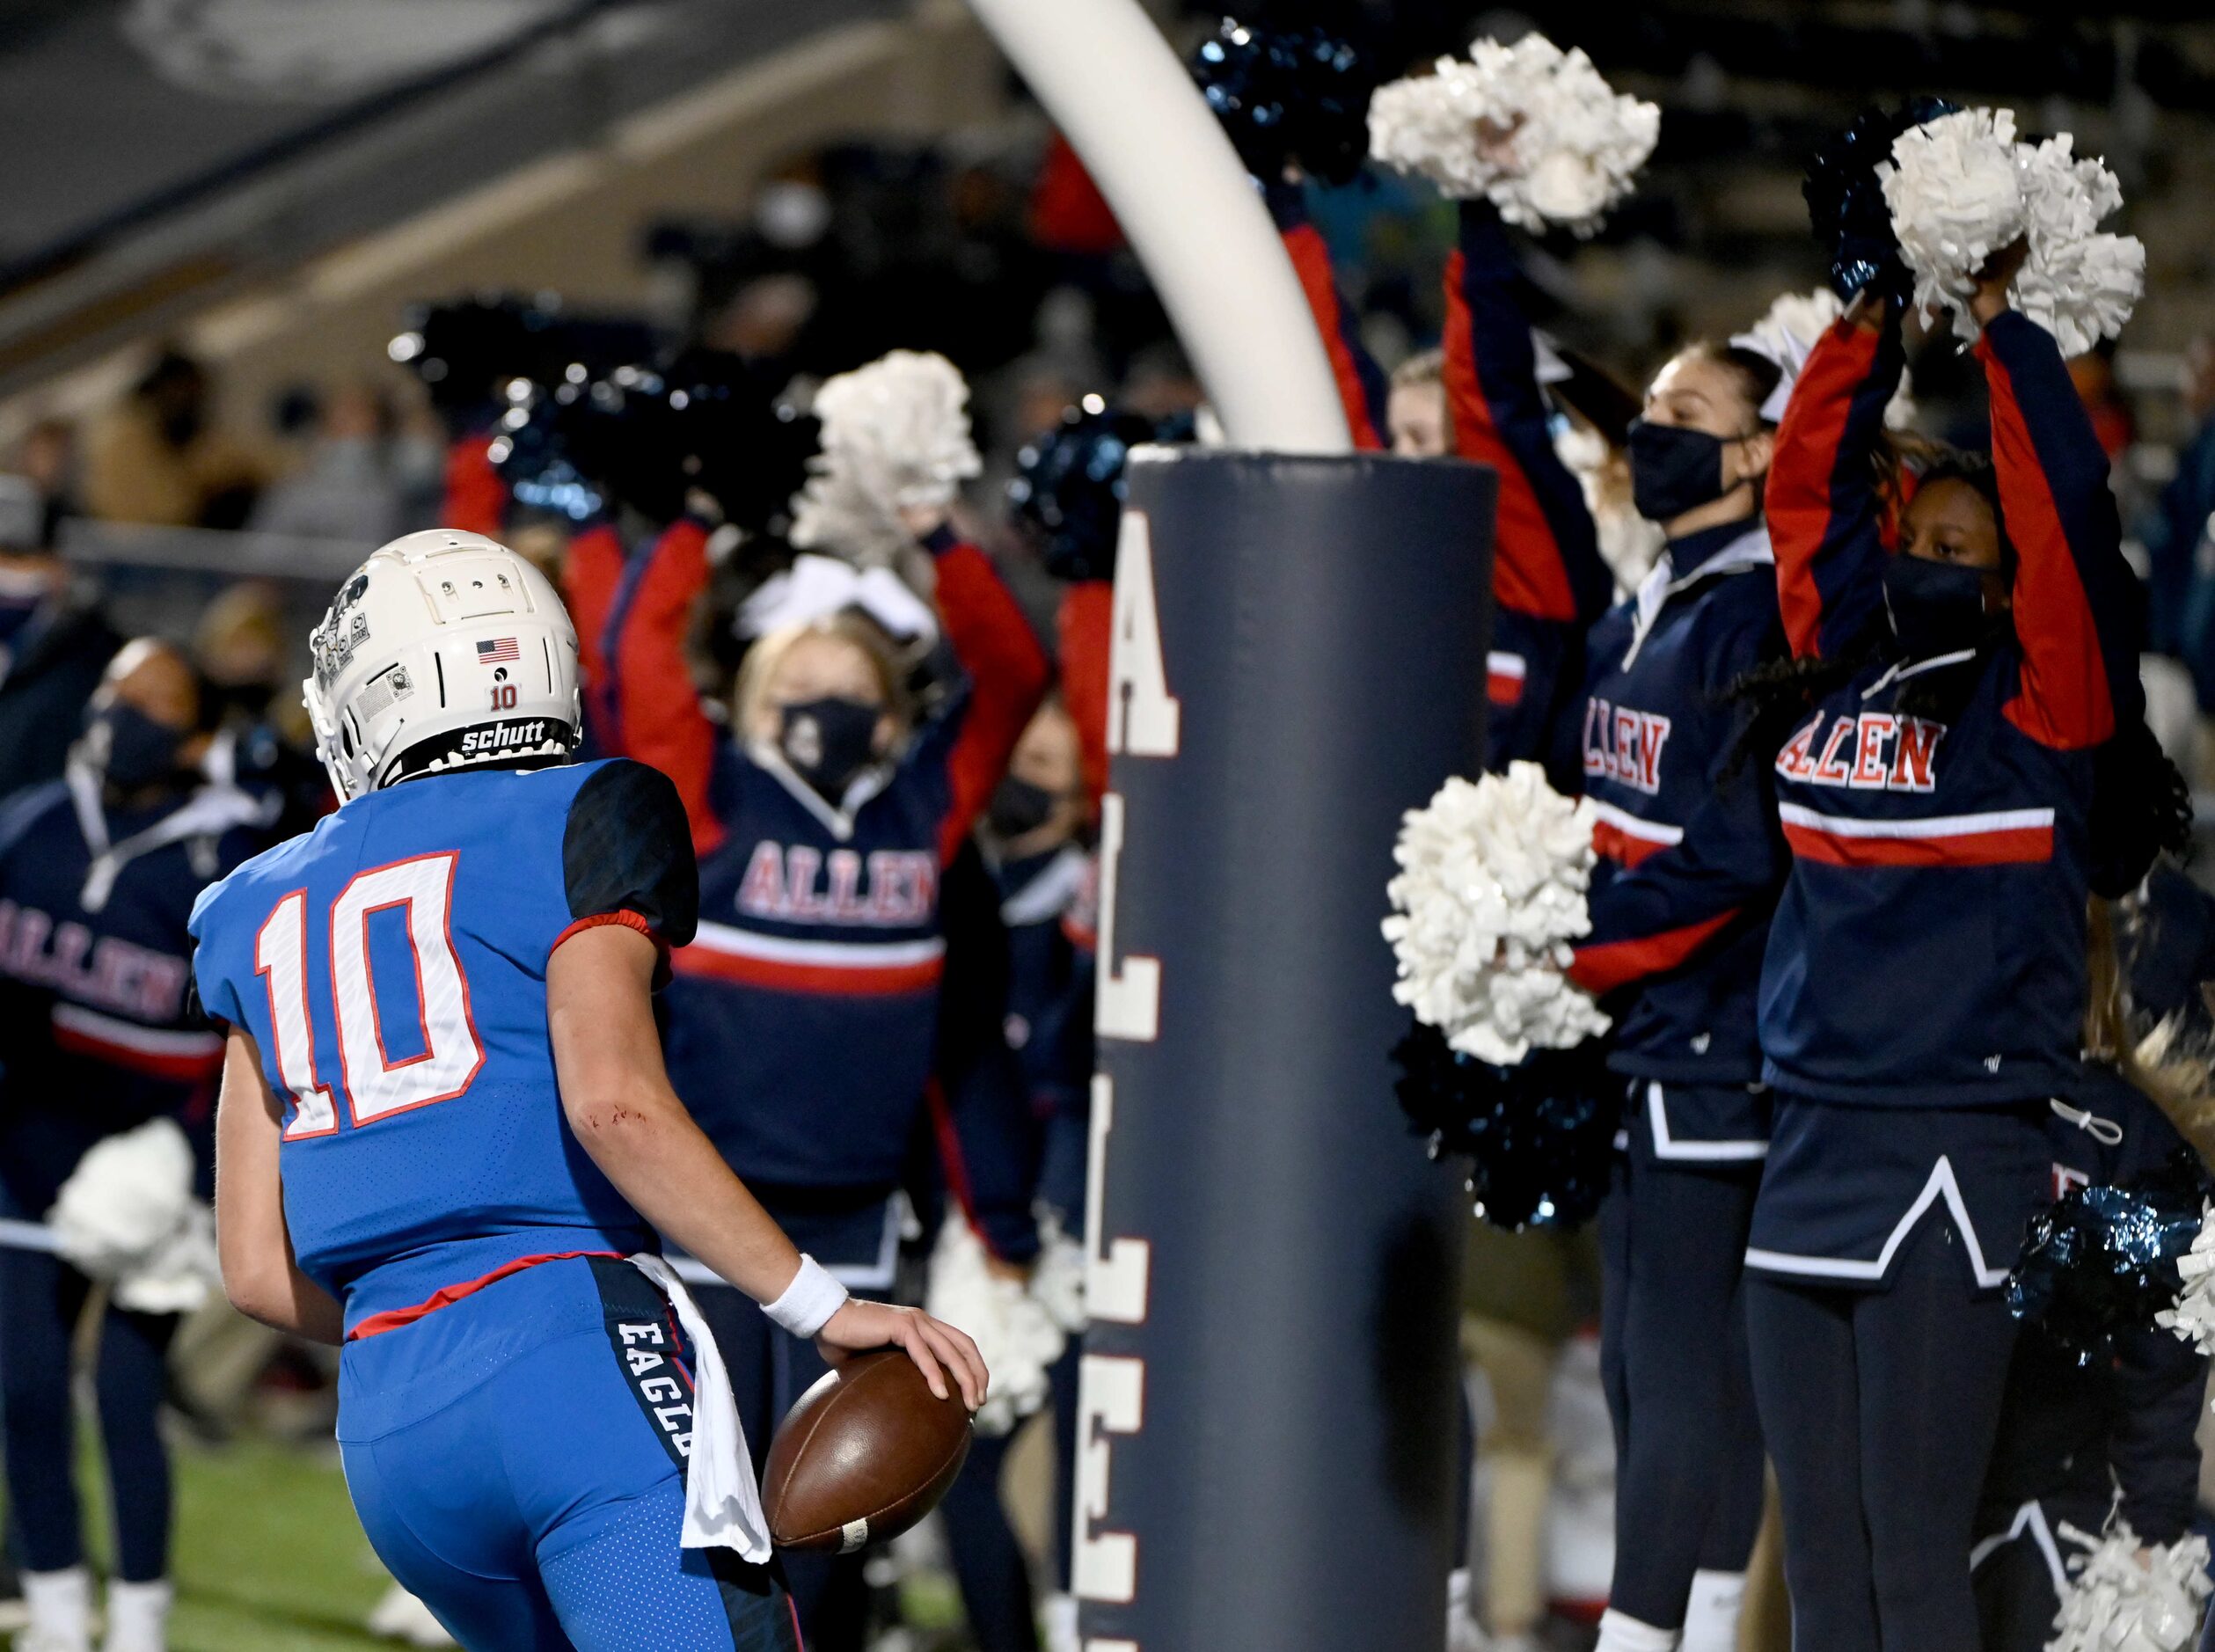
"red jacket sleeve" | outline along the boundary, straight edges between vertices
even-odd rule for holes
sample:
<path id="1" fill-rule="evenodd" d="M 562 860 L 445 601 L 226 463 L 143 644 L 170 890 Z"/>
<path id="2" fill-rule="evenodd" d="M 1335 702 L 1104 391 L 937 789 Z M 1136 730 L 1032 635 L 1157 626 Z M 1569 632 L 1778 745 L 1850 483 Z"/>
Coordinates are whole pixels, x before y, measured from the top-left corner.
<path id="1" fill-rule="evenodd" d="M 1794 656 L 1837 655 L 1881 615 L 1886 523 L 1872 461 L 1883 432 L 1883 413 L 1897 387 L 1904 362 L 1897 320 L 1890 318 L 1880 332 L 1840 320 L 1818 340 L 1798 377 L 1778 435 L 1764 503 L 1776 561 L 1780 610 Z"/>
<path id="2" fill-rule="evenodd" d="M 1113 588 L 1110 581 L 1091 581 L 1071 585 L 1064 593 L 1057 618 L 1058 644 L 1063 697 L 1079 735 L 1081 763 L 1087 793 L 1095 808 L 1107 788 L 1108 768 L 1107 730 L 1113 619 Z"/>
<path id="3" fill-rule="evenodd" d="M 1360 339 L 1355 315 L 1334 281 L 1327 245 L 1308 216 L 1304 185 L 1282 181 L 1266 188 L 1265 196 L 1325 347 L 1356 450 L 1378 452 L 1390 447 L 1386 411 L 1388 384 L 1384 372 Z"/>
<path id="4" fill-rule="evenodd" d="M 492 436 L 480 433 L 459 437 L 448 449 L 444 473 L 444 488 L 441 515 L 442 525 L 498 539 L 502 533 L 508 492 L 489 457 Z"/>
<path id="5" fill-rule="evenodd" d="M 2017 553 L 2012 619 L 2023 659 L 2019 690 L 2003 713 L 2022 732 L 2048 747 L 2079 750 L 2107 741 L 2120 722 L 2142 716 L 2137 664 L 2137 583 L 2121 553 L 2119 515 L 2109 483 L 2109 464 L 2051 335 L 2012 311 L 1987 325 L 1977 347 L 1990 389 L 1993 456 L 2007 533 Z"/>
<path id="6" fill-rule="evenodd" d="M 612 529 L 596 528 L 573 542 L 564 572 L 564 593 L 579 629 L 581 662 L 586 676 L 588 721 L 603 750 L 646 763 L 669 775 L 683 798 L 697 853 L 705 855 L 720 843 L 725 833 L 710 804 L 710 785 L 719 729 L 704 710 L 684 656 L 694 603 L 709 581 L 705 530 L 687 519 L 671 525 L 648 551 L 628 557 Z"/>
<path id="7" fill-rule="evenodd" d="M 970 696 L 962 724 L 947 759 L 951 802 L 941 832 L 941 859 L 950 863 L 1002 777 L 1017 741 L 1046 695 L 1050 676 L 1048 661 L 1026 617 L 984 552 L 942 530 L 931 545 L 937 574 L 937 603 L 948 643 L 970 681 Z"/>
<path id="8" fill-rule="evenodd" d="M 1597 550 L 1596 530 L 1578 483 L 1554 450 L 1547 410 L 1538 382 L 1535 347 L 1516 291 L 1519 271 L 1495 209 L 1480 201 L 1462 203 L 1458 245 L 1449 258 L 1445 276 L 1444 383 L 1457 448 L 1461 457 L 1492 467 L 1499 478 L 1493 584 L 1497 604 L 1538 619 L 1587 627 L 1606 611 L 1614 581 Z"/>

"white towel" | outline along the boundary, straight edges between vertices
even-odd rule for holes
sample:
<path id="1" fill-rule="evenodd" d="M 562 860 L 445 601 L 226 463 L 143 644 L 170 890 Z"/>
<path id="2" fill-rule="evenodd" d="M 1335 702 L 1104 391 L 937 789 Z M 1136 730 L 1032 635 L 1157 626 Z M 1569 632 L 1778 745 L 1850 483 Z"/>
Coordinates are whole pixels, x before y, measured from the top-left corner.
<path id="1" fill-rule="evenodd" d="M 693 1344 L 693 1427 L 688 1443 L 679 1438 L 687 1457 L 686 1496 L 681 1542 L 682 1548 L 727 1547 L 754 1564 L 767 1561 L 771 1551 L 768 1524 L 727 1371 L 709 1328 L 683 1282 L 662 1256 L 641 1253 L 626 1259 L 667 1295 L 684 1333 Z"/>

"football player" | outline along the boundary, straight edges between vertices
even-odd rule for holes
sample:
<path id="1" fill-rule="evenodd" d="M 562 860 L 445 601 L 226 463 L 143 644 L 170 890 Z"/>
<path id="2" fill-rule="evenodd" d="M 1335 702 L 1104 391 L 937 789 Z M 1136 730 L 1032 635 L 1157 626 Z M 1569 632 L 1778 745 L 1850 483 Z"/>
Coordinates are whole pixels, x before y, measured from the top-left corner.
<path id="1" fill-rule="evenodd" d="M 469 1648 L 797 1648 L 723 1365 L 687 1292 L 658 1256 L 657 1229 L 833 1359 L 888 1343 L 906 1349 L 937 1393 L 982 1402 L 987 1376 L 969 1338 L 919 1312 L 856 1300 L 785 1237 L 693 1122 L 666 1079 L 650 996 L 697 922 L 698 878 L 683 803 L 665 777 L 632 761 L 571 764 L 579 728 L 575 631 L 551 586 L 523 558 L 479 535 L 438 529 L 383 547 L 345 585 L 315 635 L 307 706 L 342 807 L 312 830 L 252 861 L 203 898 L 193 918 L 201 999 L 230 1029 L 218 1125 L 218 1228 L 225 1289 L 242 1311 L 278 1327 L 342 1345 L 339 1437 L 355 1505 L 384 1562 Z"/>

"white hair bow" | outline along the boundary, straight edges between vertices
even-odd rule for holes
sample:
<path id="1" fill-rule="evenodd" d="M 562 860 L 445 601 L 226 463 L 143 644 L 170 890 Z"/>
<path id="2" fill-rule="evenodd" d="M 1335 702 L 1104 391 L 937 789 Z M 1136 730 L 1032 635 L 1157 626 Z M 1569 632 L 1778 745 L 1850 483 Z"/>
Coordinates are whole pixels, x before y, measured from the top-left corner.
<path id="1" fill-rule="evenodd" d="M 932 607 L 886 567 L 862 570 L 839 558 L 802 553 L 786 571 L 774 574 L 742 603 L 733 629 L 741 639 L 752 639 L 793 626 L 809 625 L 850 609 L 860 610 L 900 643 L 932 647 L 939 634 Z"/>

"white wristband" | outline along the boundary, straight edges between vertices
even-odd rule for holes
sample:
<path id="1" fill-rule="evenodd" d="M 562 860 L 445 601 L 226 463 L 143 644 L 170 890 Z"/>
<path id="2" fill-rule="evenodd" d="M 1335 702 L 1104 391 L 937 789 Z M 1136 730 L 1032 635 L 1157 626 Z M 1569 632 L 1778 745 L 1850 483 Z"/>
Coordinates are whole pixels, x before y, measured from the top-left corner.
<path id="1" fill-rule="evenodd" d="M 773 1323 L 796 1338 L 813 1339 L 849 1297 L 846 1289 L 809 1255 L 803 1254 L 798 1272 L 778 1299 L 764 1305 L 764 1312 Z"/>

